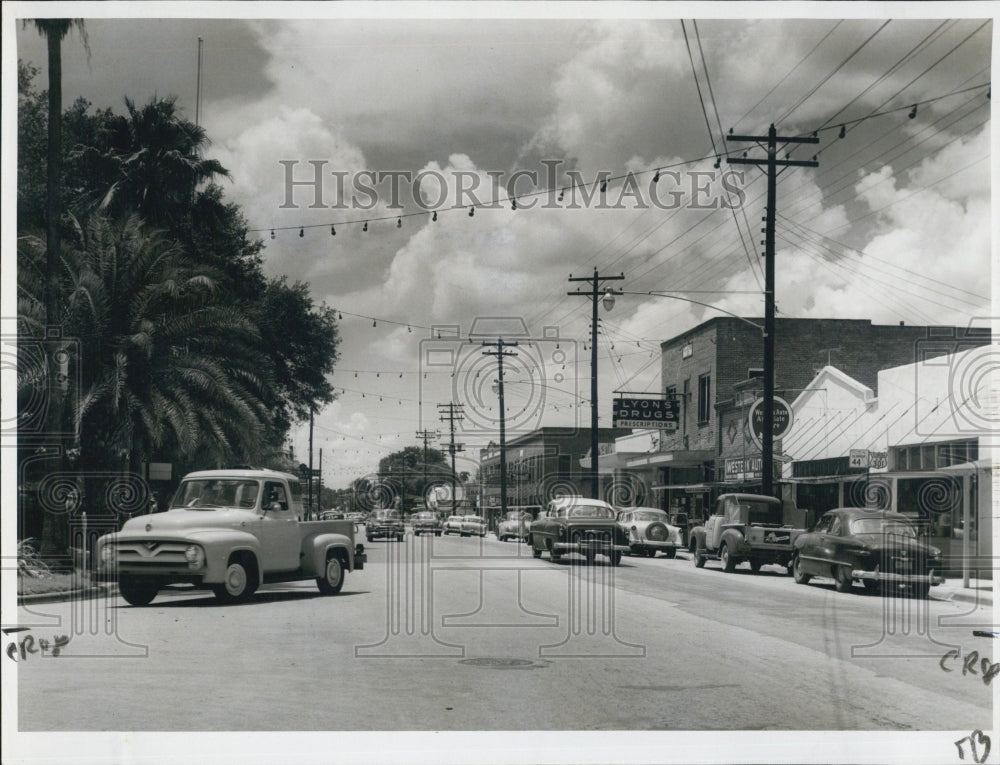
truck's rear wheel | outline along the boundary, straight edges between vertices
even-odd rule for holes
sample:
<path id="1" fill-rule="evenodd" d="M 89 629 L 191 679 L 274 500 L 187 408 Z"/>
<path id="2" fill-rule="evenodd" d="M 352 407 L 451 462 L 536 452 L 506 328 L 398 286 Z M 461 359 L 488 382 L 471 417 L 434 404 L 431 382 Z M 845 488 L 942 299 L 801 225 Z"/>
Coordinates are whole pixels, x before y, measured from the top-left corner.
<path id="1" fill-rule="evenodd" d="M 622 551 L 610 551 L 609 556 L 611 566 L 619 566 L 621 561 L 622 555 Z"/>
<path id="2" fill-rule="evenodd" d="M 242 560 L 231 562 L 226 570 L 223 584 L 213 585 L 212 589 L 218 601 L 225 604 L 242 602 L 248 599 L 256 588 L 251 582 L 251 578 Z"/>
<path id="3" fill-rule="evenodd" d="M 158 592 L 158 588 L 151 582 L 130 576 L 122 575 L 119 579 L 119 592 L 123 598 L 131 605 L 136 606 L 145 606 L 152 602 Z"/>
<path id="4" fill-rule="evenodd" d="M 343 587 L 345 576 L 343 562 L 339 557 L 332 555 L 326 561 L 324 576 L 318 577 L 316 580 L 319 591 L 324 595 L 334 595 L 339 593 Z"/>
<path id="5" fill-rule="evenodd" d="M 703 554 L 702 554 L 700 545 L 695 542 L 692 546 L 692 559 L 696 568 L 704 568 L 706 560 Z"/>
<path id="6" fill-rule="evenodd" d="M 804 572 L 800 558 L 800 556 L 796 555 L 792 562 L 793 578 L 797 584 L 806 584 L 811 580 L 811 575 Z"/>
<path id="7" fill-rule="evenodd" d="M 728 573 L 732 573 L 735 569 L 736 565 L 736 561 L 732 556 L 729 549 L 728 544 L 724 543 L 721 546 L 719 555 L 723 570 Z"/>

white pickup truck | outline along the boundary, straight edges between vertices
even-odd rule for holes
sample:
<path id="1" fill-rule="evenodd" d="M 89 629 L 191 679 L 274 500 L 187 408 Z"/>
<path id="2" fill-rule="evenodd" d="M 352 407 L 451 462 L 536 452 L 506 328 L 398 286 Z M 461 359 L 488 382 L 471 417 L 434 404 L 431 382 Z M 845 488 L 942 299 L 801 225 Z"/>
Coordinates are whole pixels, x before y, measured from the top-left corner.
<path id="1" fill-rule="evenodd" d="M 246 601 L 261 584 L 314 579 L 321 593 L 329 595 L 340 593 L 347 572 L 363 568 L 366 558 L 362 545 L 355 543 L 352 520 L 302 521 L 302 495 L 298 479 L 290 474 L 267 470 L 199 470 L 184 477 L 167 511 L 131 518 L 120 531 L 99 538 L 96 552 L 106 575 L 117 578 L 121 596 L 133 606 L 148 605 L 165 584 L 186 583 L 211 589 L 221 603 Z"/>

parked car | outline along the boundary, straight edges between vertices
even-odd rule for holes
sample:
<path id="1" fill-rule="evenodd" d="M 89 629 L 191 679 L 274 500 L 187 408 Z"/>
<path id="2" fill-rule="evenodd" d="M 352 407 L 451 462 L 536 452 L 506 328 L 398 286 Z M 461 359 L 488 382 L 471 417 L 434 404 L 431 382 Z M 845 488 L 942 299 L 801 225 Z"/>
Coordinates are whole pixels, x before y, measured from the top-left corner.
<path id="1" fill-rule="evenodd" d="M 566 497 L 550 501 L 544 515 L 530 525 L 529 541 L 535 558 L 541 557 L 542 551 L 548 551 L 551 560 L 556 561 L 565 553 L 580 553 L 591 563 L 598 554 L 606 555 L 614 566 L 619 565 L 622 554 L 629 550 L 625 533 L 616 523 L 614 507 L 601 500 L 578 497 Z"/>
<path id="2" fill-rule="evenodd" d="M 667 513 L 661 509 L 644 507 L 619 508 L 618 515 L 618 524 L 627 536 L 630 552 L 635 555 L 644 555 L 648 557 L 655 557 L 658 551 L 662 551 L 668 558 L 674 558 L 678 549 L 683 545 L 679 528 L 668 523 Z"/>
<path id="3" fill-rule="evenodd" d="M 920 541 L 917 529 L 910 519 L 903 514 L 860 508 L 837 508 L 824 514 L 812 530 L 796 538 L 793 562 L 793 575 L 798 584 L 807 584 L 813 576 L 832 577 L 839 592 L 849 592 L 855 581 L 861 581 L 867 590 L 878 592 L 885 588 L 908 588 L 921 597 L 927 597 L 931 587 L 942 583 L 940 550 Z"/>
<path id="4" fill-rule="evenodd" d="M 445 519 L 442 529 L 442 533 L 445 535 L 452 534 L 462 534 L 462 526 L 463 516 L 453 515 Z"/>
<path id="5" fill-rule="evenodd" d="M 487 530 L 487 523 L 485 519 L 477 515 L 466 515 L 461 517 L 461 536 L 474 536 L 485 537 Z"/>
<path id="6" fill-rule="evenodd" d="M 412 518 L 411 523 L 414 535 L 418 536 L 422 534 L 429 533 L 440 537 L 442 533 L 442 523 L 435 513 L 427 511 L 423 511 L 415 514 Z"/>
<path id="7" fill-rule="evenodd" d="M 497 530 L 497 536 L 500 541 L 506 541 L 513 538 L 519 541 L 527 539 L 529 527 L 540 507 L 533 508 L 537 512 L 532 512 L 532 508 L 524 507 L 517 507 L 509 510 L 499 524 Z"/>
<path id="8" fill-rule="evenodd" d="M 405 533 L 405 528 L 399 511 L 395 510 L 384 509 L 375 511 L 368 519 L 366 523 L 366 535 L 369 541 L 379 537 L 390 539 L 394 538 L 398 541 L 402 541 Z"/>

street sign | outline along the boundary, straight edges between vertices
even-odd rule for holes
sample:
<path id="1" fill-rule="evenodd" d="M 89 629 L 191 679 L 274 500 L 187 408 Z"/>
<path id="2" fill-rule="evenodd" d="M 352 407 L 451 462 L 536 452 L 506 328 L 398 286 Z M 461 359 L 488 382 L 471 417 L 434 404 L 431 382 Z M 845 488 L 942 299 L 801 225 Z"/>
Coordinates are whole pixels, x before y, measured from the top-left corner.
<path id="1" fill-rule="evenodd" d="M 612 423 L 613 427 L 659 429 L 676 432 L 679 419 L 679 402 L 675 399 L 636 397 L 621 397 L 613 400 L 613 412 Z"/>
<path id="2" fill-rule="evenodd" d="M 850 468 L 865 468 L 877 472 L 884 472 L 887 468 L 887 452 L 883 451 L 879 452 L 866 450 L 852 449 L 849 455 L 849 464 Z"/>
<path id="3" fill-rule="evenodd" d="M 787 434 L 791 428 L 794 419 L 791 407 L 785 400 L 777 396 L 773 396 L 773 418 L 772 435 L 774 439 L 778 439 Z M 748 415 L 748 425 L 752 441 L 762 449 L 763 431 L 763 407 L 764 399 L 757 399 L 750 408 Z"/>

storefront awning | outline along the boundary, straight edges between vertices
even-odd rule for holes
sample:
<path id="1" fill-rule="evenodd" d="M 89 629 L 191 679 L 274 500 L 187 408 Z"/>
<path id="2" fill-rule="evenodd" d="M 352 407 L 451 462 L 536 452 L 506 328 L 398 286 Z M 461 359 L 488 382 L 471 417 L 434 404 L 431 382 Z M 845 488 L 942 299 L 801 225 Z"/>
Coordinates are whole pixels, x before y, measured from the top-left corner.
<path id="1" fill-rule="evenodd" d="M 676 450 L 674 451 L 645 454 L 640 457 L 631 459 L 627 461 L 626 467 L 631 468 L 656 467 L 673 467 L 682 468 L 699 466 L 705 462 L 714 460 L 716 453 L 712 450 Z"/>
<path id="2" fill-rule="evenodd" d="M 615 470 L 625 469 L 628 465 L 629 461 L 633 459 L 638 455 L 643 453 L 635 452 L 615 452 L 608 454 L 603 454 L 599 455 L 598 466 L 598 474 L 604 474 L 609 473 Z M 581 468 L 589 471 L 591 463 L 589 449 L 585 456 L 580 459 L 579 463 Z"/>

